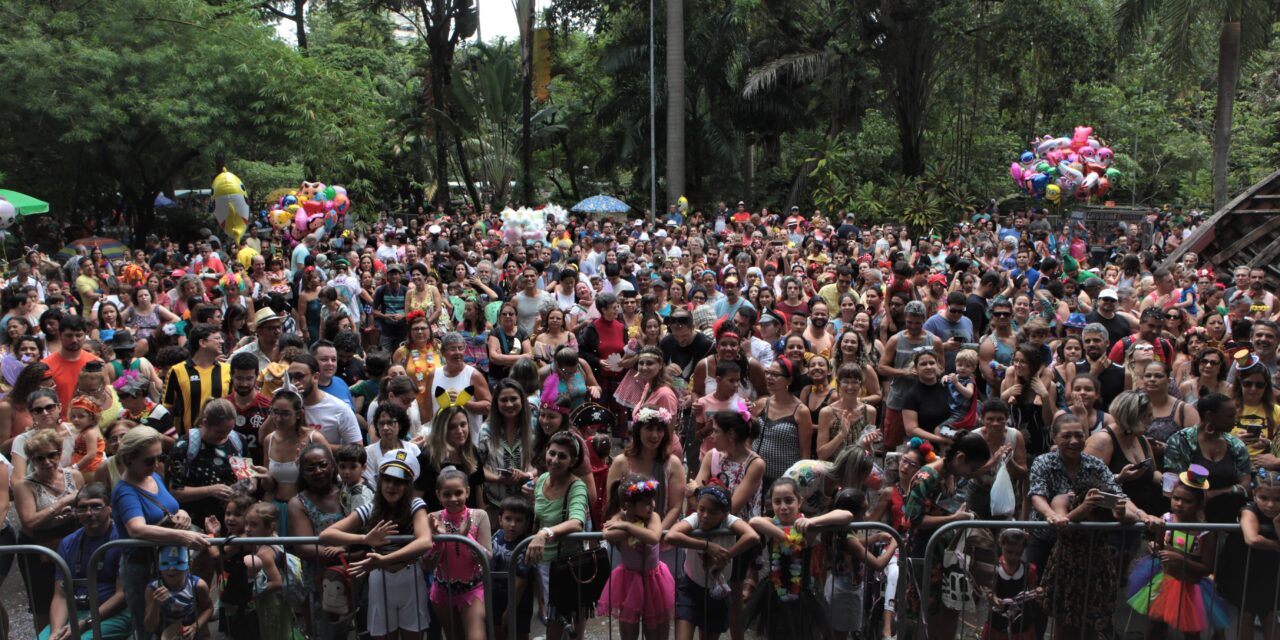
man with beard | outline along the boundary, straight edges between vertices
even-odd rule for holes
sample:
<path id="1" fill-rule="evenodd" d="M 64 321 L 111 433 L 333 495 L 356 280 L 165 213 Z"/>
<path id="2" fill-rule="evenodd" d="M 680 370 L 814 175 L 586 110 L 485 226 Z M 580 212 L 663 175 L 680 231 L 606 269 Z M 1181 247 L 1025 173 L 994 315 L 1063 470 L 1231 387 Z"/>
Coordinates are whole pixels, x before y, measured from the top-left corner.
<path id="1" fill-rule="evenodd" d="M 50 367 L 49 374 L 54 381 L 65 419 L 69 411 L 72 398 L 76 389 L 80 373 L 88 362 L 100 360 L 97 356 L 83 350 L 86 331 L 86 321 L 76 314 L 67 314 L 61 317 L 58 327 L 58 349 L 41 361 Z"/>
<path id="2" fill-rule="evenodd" d="M 1086 316 L 1086 321 L 1090 323 L 1097 323 L 1105 327 L 1109 336 L 1114 336 L 1116 341 L 1125 336 L 1130 335 L 1133 331 L 1133 324 L 1128 315 L 1118 311 L 1118 294 L 1116 290 L 1111 288 L 1106 288 L 1099 292 L 1094 307 Z"/>
<path id="3" fill-rule="evenodd" d="M 1108 356 L 1112 362 L 1123 362 L 1128 348 L 1135 342 L 1142 341 L 1153 344 L 1155 359 L 1171 367 L 1174 361 L 1175 353 L 1172 343 L 1168 340 L 1162 337 L 1162 330 L 1165 324 L 1165 313 L 1162 307 L 1154 306 L 1147 308 L 1142 311 L 1137 332 L 1123 338 L 1112 346 Z"/>
<path id="4" fill-rule="evenodd" d="M 818 354 L 830 354 L 834 353 L 835 337 L 828 329 L 830 314 L 830 308 L 822 298 L 818 297 L 811 300 L 809 314 L 808 325 L 801 334 L 808 343 L 812 352 Z"/>
<path id="5" fill-rule="evenodd" d="M 319 376 L 320 366 L 315 356 L 307 352 L 293 356 L 288 368 L 289 381 L 297 392 L 302 396 L 305 407 L 307 423 L 318 427 L 332 450 L 344 444 L 363 443 L 363 436 L 353 411 L 347 404 L 322 390 L 317 382 Z"/>
<path id="6" fill-rule="evenodd" d="M 953 291 L 947 295 L 945 307 L 927 320 L 924 324 L 924 329 L 942 341 L 942 348 L 945 356 L 946 372 L 953 373 L 955 369 L 955 358 L 963 344 L 975 342 L 973 324 L 965 314 L 966 296 L 961 291 Z"/>
<path id="7" fill-rule="evenodd" d="M 232 392 L 225 397 L 234 405 L 237 415 L 234 428 L 245 444 L 246 455 L 259 465 L 264 464 L 262 447 L 258 439 L 261 426 L 269 414 L 271 402 L 270 398 L 259 392 L 258 385 L 259 366 L 257 358 L 251 353 L 238 353 L 231 358 L 230 363 Z"/>
<path id="8" fill-rule="evenodd" d="M 1125 372 L 1122 365 L 1112 361 L 1107 354 L 1110 339 L 1107 328 L 1101 323 L 1091 322 L 1083 328 L 1081 336 L 1084 346 L 1084 360 L 1074 364 L 1074 373 L 1088 373 L 1099 381 L 1099 389 L 1100 407 L 1105 409 L 1111 405 L 1112 400 L 1125 390 Z"/>
<path id="9" fill-rule="evenodd" d="M 917 349 L 932 348 L 940 361 L 944 353 L 941 339 L 923 330 L 927 314 L 924 304 L 919 301 L 911 301 L 904 308 L 904 329 L 896 333 L 886 342 L 877 370 L 882 379 L 888 381 L 888 390 L 885 401 L 886 413 L 883 428 L 885 447 L 890 449 L 902 444 L 905 435 L 902 414 L 905 397 L 916 378 L 911 364 Z"/>
<path id="10" fill-rule="evenodd" d="M 189 359 L 172 366 L 166 377 L 162 403 L 174 415 L 174 424 L 180 437 L 197 424 L 203 406 L 211 399 L 223 397 L 230 386 L 230 370 L 228 364 L 220 361 L 224 337 L 217 325 L 203 323 L 195 325 L 188 334 Z"/>

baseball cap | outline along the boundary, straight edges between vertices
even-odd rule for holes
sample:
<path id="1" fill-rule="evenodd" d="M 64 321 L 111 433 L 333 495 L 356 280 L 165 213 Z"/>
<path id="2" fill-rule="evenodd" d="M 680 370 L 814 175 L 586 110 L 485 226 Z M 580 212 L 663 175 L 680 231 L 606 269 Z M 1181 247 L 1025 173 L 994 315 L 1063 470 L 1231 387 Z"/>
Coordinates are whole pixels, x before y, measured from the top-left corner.
<path id="1" fill-rule="evenodd" d="M 1118 300 L 1118 295 L 1115 289 L 1108 288 L 1102 290 L 1098 295 L 1098 299 L 1105 299 Z"/>
<path id="2" fill-rule="evenodd" d="M 386 267 L 387 273 L 395 272 L 404 273 L 404 267 L 397 263 L 392 263 Z"/>
<path id="3" fill-rule="evenodd" d="M 412 483 L 418 475 L 419 469 L 417 458 L 404 449 L 396 449 L 386 454 L 379 466 L 380 475 L 396 478 Z"/>

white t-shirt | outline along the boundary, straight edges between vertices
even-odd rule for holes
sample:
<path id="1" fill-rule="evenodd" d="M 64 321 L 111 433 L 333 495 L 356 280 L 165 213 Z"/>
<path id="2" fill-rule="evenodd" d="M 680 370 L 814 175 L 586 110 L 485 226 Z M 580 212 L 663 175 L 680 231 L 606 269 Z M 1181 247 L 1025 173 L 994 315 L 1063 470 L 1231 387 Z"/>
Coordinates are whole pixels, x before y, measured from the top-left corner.
<path id="1" fill-rule="evenodd" d="M 371 488 L 376 490 L 377 486 L 377 477 L 383 457 L 380 443 L 375 442 L 365 447 L 367 459 L 362 477 L 363 481 Z M 408 452 L 412 457 L 416 458 L 421 452 L 418 446 L 408 441 L 401 441 L 400 448 Z"/>
<path id="2" fill-rule="evenodd" d="M 696 584 L 705 588 L 709 585 L 702 558 L 702 554 L 696 551 L 690 550 L 685 553 L 684 569 L 686 576 Z M 737 540 L 736 534 L 728 533 L 724 535 L 711 537 L 709 541 L 729 549 Z M 699 514 L 694 513 L 684 519 L 696 532 L 699 527 Z M 726 530 L 731 529 L 734 524 L 740 520 L 736 515 L 728 514 L 722 526 Z M 716 572 L 721 581 L 728 581 L 728 571 L 732 566 L 731 562 Z"/>
<path id="3" fill-rule="evenodd" d="M 306 405 L 307 420 L 309 424 L 318 426 L 329 443 L 334 445 L 354 443 L 363 443 L 363 438 L 354 413 L 347 403 L 327 393 L 322 393 L 320 402 Z"/>

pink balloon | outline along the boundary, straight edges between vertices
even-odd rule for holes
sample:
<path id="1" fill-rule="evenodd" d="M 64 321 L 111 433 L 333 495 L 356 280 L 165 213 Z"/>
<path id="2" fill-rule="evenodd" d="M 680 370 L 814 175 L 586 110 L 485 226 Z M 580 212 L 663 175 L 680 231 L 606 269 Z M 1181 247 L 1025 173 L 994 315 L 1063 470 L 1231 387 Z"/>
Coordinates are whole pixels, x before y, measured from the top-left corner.
<path id="1" fill-rule="evenodd" d="M 1015 162 L 1010 165 L 1010 173 L 1013 180 L 1017 183 L 1021 181 L 1023 174 L 1021 165 Z"/>

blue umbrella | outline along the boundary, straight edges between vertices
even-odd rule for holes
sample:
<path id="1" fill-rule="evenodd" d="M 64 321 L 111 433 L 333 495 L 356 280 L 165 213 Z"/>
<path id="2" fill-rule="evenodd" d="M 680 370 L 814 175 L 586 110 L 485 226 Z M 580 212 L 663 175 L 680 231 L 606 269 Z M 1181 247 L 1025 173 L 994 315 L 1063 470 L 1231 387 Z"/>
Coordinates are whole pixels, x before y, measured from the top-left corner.
<path id="1" fill-rule="evenodd" d="M 598 195 L 586 199 L 578 203 L 571 208 L 571 211 L 589 213 L 626 213 L 632 208 L 624 202 L 616 198 L 605 195 Z"/>

